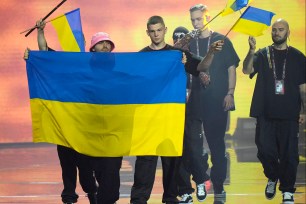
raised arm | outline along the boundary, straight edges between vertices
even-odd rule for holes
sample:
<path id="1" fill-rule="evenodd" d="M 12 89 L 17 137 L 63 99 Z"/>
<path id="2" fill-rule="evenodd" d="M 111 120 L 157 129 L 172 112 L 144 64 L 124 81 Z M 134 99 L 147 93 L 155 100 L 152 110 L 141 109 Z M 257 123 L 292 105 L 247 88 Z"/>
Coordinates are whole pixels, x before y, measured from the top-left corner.
<path id="1" fill-rule="evenodd" d="M 253 63 L 254 57 L 256 46 L 256 42 L 255 38 L 250 36 L 248 40 L 249 44 L 249 49 L 248 53 L 243 62 L 243 68 L 242 70 L 244 74 L 248 74 L 248 75 L 254 72 Z"/>
<path id="2" fill-rule="evenodd" d="M 47 42 L 45 38 L 44 31 L 45 25 L 46 25 L 45 21 L 39 20 L 36 22 L 37 30 L 37 39 L 39 50 L 42 50 L 47 51 L 48 49 Z"/>

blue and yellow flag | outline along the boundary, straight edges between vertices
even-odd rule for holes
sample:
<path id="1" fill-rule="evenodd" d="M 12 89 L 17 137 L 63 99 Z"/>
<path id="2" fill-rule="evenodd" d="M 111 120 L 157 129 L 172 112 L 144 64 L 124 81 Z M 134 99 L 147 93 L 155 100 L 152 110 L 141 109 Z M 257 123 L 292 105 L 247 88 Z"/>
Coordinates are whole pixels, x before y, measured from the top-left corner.
<path id="1" fill-rule="evenodd" d="M 264 34 L 263 32 L 271 25 L 271 21 L 275 13 L 257 8 L 249 6 L 241 16 L 235 24 L 232 29 L 232 30 L 256 37 Z"/>
<path id="2" fill-rule="evenodd" d="M 243 8 L 244 7 L 245 7 L 252 1 L 250 0 L 228 0 L 227 4 L 224 10 L 222 11 L 221 15 L 224 16 L 235 12 Z"/>
<path id="3" fill-rule="evenodd" d="M 185 111 L 186 74 L 181 60 L 182 54 L 178 51 L 143 52 L 133 53 L 88 53 L 66 52 L 48 52 L 30 51 L 27 67 L 28 82 L 29 88 L 34 142 L 46 142 L 70 147 L 83 154 L 94 156 L 158 155 L 163 156 L 178 156 L 182 154 Z"/>
<path id="4" fill-rule="evenodd" d="M 80 13 L 80 9 L 79 8 L 64 14 L 52 20 L 51 21 L 51 22 L 57 33 L 59 41 L 63 51 L 84 52 L 85 50 L 84 38 L 82 28 Z"/>

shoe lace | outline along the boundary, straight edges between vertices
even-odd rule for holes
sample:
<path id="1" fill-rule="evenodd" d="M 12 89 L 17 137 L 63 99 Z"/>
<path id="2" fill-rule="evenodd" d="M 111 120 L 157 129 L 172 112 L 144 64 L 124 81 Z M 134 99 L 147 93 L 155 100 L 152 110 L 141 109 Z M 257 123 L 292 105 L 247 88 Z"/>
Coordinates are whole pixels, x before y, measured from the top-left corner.
<path id="1" fill-rule="evenodd" d="M 274 193 L 275 189 L 274 191 L 276 183 L 277 182 L 272 181 L 268 181 L 267 188 L 267 192 L 270 193 Z"/>
<path id="2" fill-rule="evenodd" d="M 190 194 L 185 194 L 180 197 L 182 198 L 181 201 L 186 201 L 190 196 Z"/>
<path id="3" fill-rule="evenodd" d="M 204 191 L 205 185 L 206 184 L 200 184 L 198 185 L 197 186 L 197 194 L 202 196 L 205 195 L 205 189 Z"/>
<path id="4" fill-rule="evenodd" d="M 284 200 L 289 199 L 291 199 L 293 195 L 292 193 L 288 192 L 284 192 L 283 196 L 285 196 L 283 198 Z"/>

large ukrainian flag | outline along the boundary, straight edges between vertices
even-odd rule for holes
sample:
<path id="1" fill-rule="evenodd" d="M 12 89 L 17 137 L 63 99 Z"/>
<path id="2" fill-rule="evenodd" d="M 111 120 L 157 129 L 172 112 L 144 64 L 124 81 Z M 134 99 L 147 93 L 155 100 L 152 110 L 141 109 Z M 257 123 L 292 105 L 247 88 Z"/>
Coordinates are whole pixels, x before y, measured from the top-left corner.
<path id="1" fill-rule="evenodd" d="M 64 14 L 51 20 L 51 22 L 56 31 L 59 41 L 63 51 L 71 51 L 80 52 L 80 51 L 84 52 L 85 50 L 85 41 L 82 29 L 82 26 L 80 13 L 80 9 L 79 8 Z"/>
<path id="2" fill-rule="evenodd" d="M 32 117 L 33 133 L 33 141 L 52 143 L 70 147 L 83 154 L 94 156 L 154 155 L 169 156 L 178 156 L 182 154 L 185 106 L 186 75 L 181 61 L 182 55 L 179 51 L 144 52 L 132 53 L 104 53 L 48 52 L 30 51 L 27 63 L 27 70 Z"/>

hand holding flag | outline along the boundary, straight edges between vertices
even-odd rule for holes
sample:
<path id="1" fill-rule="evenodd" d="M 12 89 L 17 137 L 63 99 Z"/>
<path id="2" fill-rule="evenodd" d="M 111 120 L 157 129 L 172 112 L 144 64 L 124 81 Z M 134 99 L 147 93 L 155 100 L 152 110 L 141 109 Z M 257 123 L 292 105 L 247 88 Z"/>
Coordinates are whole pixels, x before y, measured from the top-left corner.
<path id="1" fill-rule="evenodd" d="M 248 39 L 250 50 L 254 52 L 256 49 L 256 39 L 254 37 L 250 36 L 249 35 L 249 39 Z"/>
<path id="2" fill-rule="evenodd" d="M 68 0 L 62 0 L 59 4 L 48 13 L 42 20 L 43 21 L 45 20 L 56 10 L 64 3 Z M 20 33 L 21 34 L 25 32 L 27 32 L 25 36 L 26 37 L 34 30 L 36 30 L 34 29 L 38 26 L 36 26 L 32 27 L 33 28 L 27 30 Z"/>
<path id="3" fill-rule="evenodd" d="M 45 24 L 51 22 L 56 31 L 63 51 L 85 51 L 84 35 L 83 34 L 80 14 L 80 10 L 79 8 L 59 16 L 55 18 L 48 21 L 44 21 L 45 17 L 39 21 L 37 21 L 35 27 L 31 28 L 20 33 L 21 34 L 25 32 L 31 33 L 30 32 L 31 30 L 36 28 L 40 29 L 44 29 Z"/>
<path id="4" fill-rule="evenodd" d="M 148 155 L 171 156 L 182 156 L 185 110 L 186 84 L 186 75 L 184 67 L 181 62 L 182 56 L 181 51 L 120 53 L 58 52 L 50 52 L 30 51 L 30 58 L 26 61 L 32 114 L 33 136 L 33 142 L 46 142 L 70 147 L 81 153 L 92 156 L 109 156 Z M 147 64 L 147 69 L 143 69 L 143 64 Z"/>

